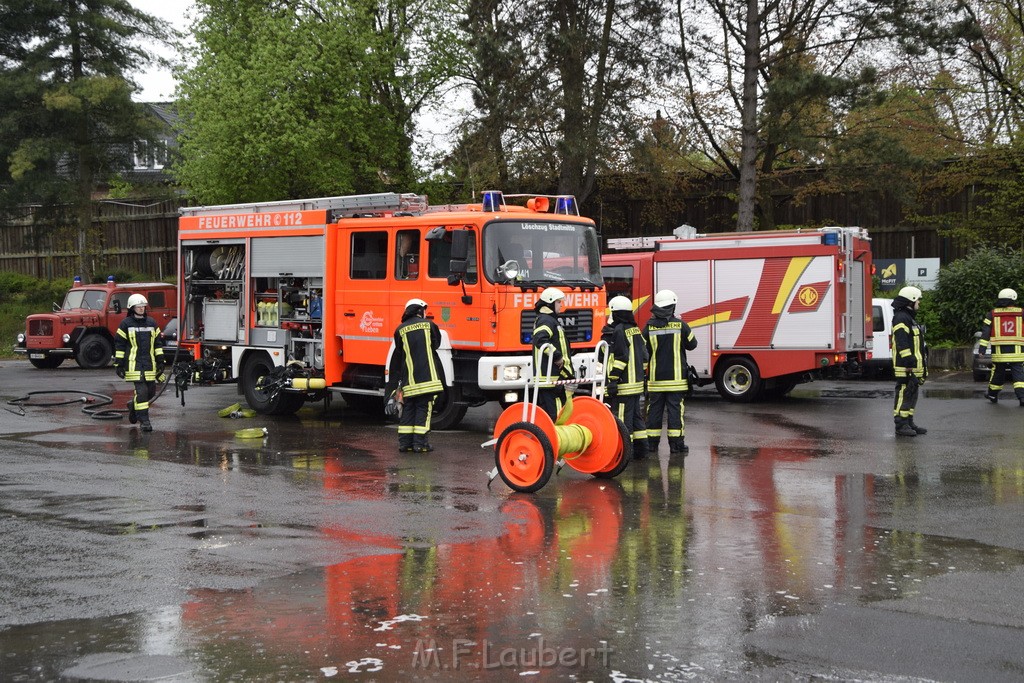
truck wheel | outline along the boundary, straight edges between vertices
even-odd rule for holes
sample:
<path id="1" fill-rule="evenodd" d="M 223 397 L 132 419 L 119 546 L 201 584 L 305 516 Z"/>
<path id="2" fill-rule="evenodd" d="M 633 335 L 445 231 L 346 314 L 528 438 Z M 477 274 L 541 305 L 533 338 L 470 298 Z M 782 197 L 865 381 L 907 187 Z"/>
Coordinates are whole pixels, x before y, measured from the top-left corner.
<path id="1" fill-rule="evenodd" d="M 53 369 L 58 367 L 63 363 L 64 357 L 52 355 L 48 355 L 42 359 L 36 359 L 30 358 L 30 363 L 35 367 L 39 369 Z"/>
<path id="2" fill-rule="evenodd" d="M 456 428 L 468 411 L 468 404 L 452 400 L 452 390 L 449 389 L 441 394 L 435 401 L 431 419 L 431 430 L 444 430 Z"/>
<path id="3" fill-rule="evenodd" d="M 292 415 L 300 409 L 304 402 L 304 394 L 295 392 L 279 391 L 274 396 L 263 387 L 263 382 L 270 377 L 275 367 L 269 357 L 264 353 L 259 353 L 250 357 L 244 365 L 240 379 L 246 400 L 250 407 L 260 414 L 267 415 Z"/>
<path id="4" fill-rule="evenodd" d="M 720 362 L 715 375 L 716 386 L 720 394 L 729 401 L 736 402 L 750 402 L 756 400 L 761 393 L 763 383 L 756 365 L 753 361 L 745 358 L 729 358 Z"/>
<path id="5" fill-rule="evenodd" d="M 75 360 L 82 369 L 98 369 L 106 367 L 111 361 L 113 350 L 111 342 L 103 336 L 96 334 L 88 334 L 79 342 L 75 355 Z"/>

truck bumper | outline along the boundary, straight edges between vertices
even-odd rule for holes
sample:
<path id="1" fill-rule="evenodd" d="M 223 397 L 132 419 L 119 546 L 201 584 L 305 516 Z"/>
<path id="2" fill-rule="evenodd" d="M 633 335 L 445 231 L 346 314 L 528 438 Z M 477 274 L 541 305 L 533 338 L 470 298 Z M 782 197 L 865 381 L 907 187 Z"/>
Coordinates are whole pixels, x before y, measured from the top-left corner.
<path id="1" fill-rule="evenodd" d="M 479 359 L 477 381 L 480 388 L 486 391 L 517 391 L 523 389 L 527 381 L 533 377 L 533 363 L 531 355 L 518 355 L 514 356 L 487 356 Z M 573 354 L 572 359 L 576 369 L 577 377 L 581 379 L 581 383 L 588 383 L 603 375 L 603 368 L 598 364 L 594 351 L 585 351 Z"/>

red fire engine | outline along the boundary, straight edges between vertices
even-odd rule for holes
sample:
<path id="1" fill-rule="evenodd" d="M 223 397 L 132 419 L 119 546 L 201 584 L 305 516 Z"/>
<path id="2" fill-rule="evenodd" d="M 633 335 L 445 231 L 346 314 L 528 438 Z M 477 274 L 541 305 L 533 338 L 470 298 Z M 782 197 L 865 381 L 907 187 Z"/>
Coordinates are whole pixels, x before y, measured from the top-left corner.
<path id="1" fill-rule="evenodd" d="M 871 240 L 862 228 L 831 227 L 818 230 L 696 235 L 693 230 L 669 237 L 609 239 L 609 248 L 626 251 L 605 255 L 601 262 L 609 297 L 620 294 L 632 297 L 640 326 L 649 319 L 653 294 L 662 289 L 674 290 L 680 299 L 675 313 L 691 326 L 699 347 L 686 355 L 703 383 L 714 382 L 722 397 L 739 402 L 752 401 L 766 394 L 784 395 L 814 371 L 833 368 L 855 370 L 872 350 L 871 313 Z"/>
<path id="2" fill-rule="evenodd" d="M 566 292 L 563 321 L 582 376 L 594 378 L 594 349 L 605 321 L 605 296 L 600 267 L 600 247 L 593 221 L 580 216 L 573 197 L 530 197 L 525 206 L 507 205 L 501 192 L 488 191 L 480 204 L 429 207 L 425 197 L 389 193 L 182 209 L 179 230 L 180 297 L 183 314 L 179 342 L 197 361 L 212 360 L 227 366 L 253 409 L 265 414 L 293 414 L 305 401 L 336 391 L 354 406 L 381 411 L 393 334 L 409 298 L 423 298 L 444 339 L 440 353 L 448 389 L 434 411 L 433 427 L 440 429 L 457 425 L 469 406 L 495 400 L 510 403 L 519 400 L 525 380 L 532 376 L 531 336 L 535 317 L 533 307 L 541 290 L 552 285 Z"/>

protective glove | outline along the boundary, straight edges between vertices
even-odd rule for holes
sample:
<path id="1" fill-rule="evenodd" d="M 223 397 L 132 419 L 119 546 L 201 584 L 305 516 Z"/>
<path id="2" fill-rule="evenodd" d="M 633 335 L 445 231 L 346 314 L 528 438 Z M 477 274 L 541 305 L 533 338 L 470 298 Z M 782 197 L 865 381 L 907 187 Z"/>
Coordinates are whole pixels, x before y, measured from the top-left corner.
<path id="1" fill-rule="evenodd" d="M 617 395 L 618 387 L 618 382 L 614 380 L 609 380 L 606 386 L 606 396 L 609 398 L 613 398 Z"/>
<path id="2" fill-rule="evenodd" d="M 157 376 L 156 381 L 159 383 L 163 383 L 167 381 L 167 375 L 162 371 L 164 370 L 160 369 Z"/>
<path id="3" fill-rule="evenodd" d="M 126 373 L 124 366 L 118 365 L 115 370 L 116 375 L 121 379 L 125 379 Z"/>

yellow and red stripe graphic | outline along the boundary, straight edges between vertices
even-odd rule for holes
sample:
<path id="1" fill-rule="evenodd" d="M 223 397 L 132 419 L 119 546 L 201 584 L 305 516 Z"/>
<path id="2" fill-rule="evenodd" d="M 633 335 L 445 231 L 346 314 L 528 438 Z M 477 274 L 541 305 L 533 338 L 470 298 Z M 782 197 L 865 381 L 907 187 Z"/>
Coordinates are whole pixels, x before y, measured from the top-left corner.
<path id="1" fill-rule="evenodd" d="M 704 306 L 684 313 L 681 317 L 692 329 L 722 322 L 741 320 L 745 311 L 750 298 L 744 296 Z"/>
<path id="2" fill-rule="evenodd" d="M 769 346 L 785 306 L 799 279 L 813 259 L 808 257 L 778 258 L 766 259 L 749 314 L 736 342 L 736 346 Z"/>

